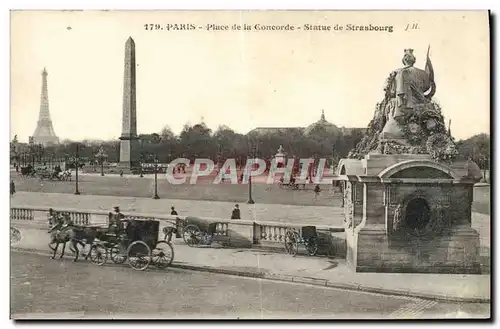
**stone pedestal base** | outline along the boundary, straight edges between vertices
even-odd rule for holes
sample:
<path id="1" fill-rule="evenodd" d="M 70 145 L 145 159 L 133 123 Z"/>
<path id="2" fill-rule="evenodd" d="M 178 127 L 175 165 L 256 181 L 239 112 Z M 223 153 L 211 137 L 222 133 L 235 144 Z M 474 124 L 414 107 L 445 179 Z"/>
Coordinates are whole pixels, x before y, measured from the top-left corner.
<path id="1" fill-rule="evenodd" d="M 118 166 L 118 171 L 122 171 L 125 173 L 131 173 L 133 168 L 134 169 L 140 170 L 140 165 L 138 161 L 137 152 L 139 148 L 139 143 L 137 138 L 132 136 L 121 136 L 120 139 L 120 160 Z"/>
<path id="2" fill-rule="evenodd" d="M 460 274 L 480 274 L 479 251 L 479 233 L 470 227 L 460 227 L 448 229 L 441 235 L 437 237 L 424 239 L 417 239 L 409 241 L 389 241 L 384 228 L 379 224 L 372 227 L 365 227 L 357 233 L 352 231 L 346 232 L 347 238 L 347 261 L 356 272 L 381 272 L 404 273 L 437 273 Z"/>

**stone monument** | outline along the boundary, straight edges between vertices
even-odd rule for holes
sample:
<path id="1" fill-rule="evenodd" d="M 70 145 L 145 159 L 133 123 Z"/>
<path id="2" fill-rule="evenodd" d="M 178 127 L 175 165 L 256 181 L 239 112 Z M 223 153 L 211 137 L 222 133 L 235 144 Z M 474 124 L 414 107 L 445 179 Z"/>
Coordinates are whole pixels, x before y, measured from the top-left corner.
<path id="1" fill-rule="evenodd" d="M 126 172 L 130 172 L 132 168 L 139 167 L 138 154 L 138 143 L 136 109 L 136 74 L 135 51 L 135 44 L 133 39 L 129 37 L 125 45 L 124 79 L 123 96 L 122 132 L 120 138 L 120 153 L 119 170 Z"/>
<path id="2" fill-rule="evenodd" d="M 459 162 L 454 160 L 458 153 L 453 138 L 445 126 L 440 107 L 431 99 L 435 92 L 434 73 L 428 52 L 425 70 L 413 67 L 416 60 L 412 49 L 406 49 L 403 59 L 404 67 L 391 73 L 387 81 L 384 99 L 377 106 L 374 117 L 370 123 L 366 135 L 349 155 L 350 159 L 343 159 L 339 162 L 337 176 L 343 181 L 347 259 L 352 268 L 360 272 L 414 272 L 437 273 L 480 273 L 479 256 L 479 235 L 471 226 L 471 207 L 473 199 L 473 187 L 481 175 L 478 166 L 471 161 Z"/>
<path id="3" fill-rule="evenodd" d="M 282 145 L 280 145 L 279 149 L 278 149 L 276 154 L 274 156 L 277 168 L 280 168 L 285 166 L 286 164 L 286 156 L 284 152 L 284 149 Z"/>

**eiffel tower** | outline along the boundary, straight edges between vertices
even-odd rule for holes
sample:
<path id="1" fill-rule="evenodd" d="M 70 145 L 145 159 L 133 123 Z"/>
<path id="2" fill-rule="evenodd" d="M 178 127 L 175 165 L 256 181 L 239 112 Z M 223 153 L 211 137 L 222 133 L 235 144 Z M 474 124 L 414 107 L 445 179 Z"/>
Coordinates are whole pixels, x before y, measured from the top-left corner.
<path id="1" fill-rule="evenodd" d="M 56 144 L 59 142 L 59 138 L 56 136 L 50 116 L 49 108 L 48 95 L 47 79 L 48 73 L 44 67 L 42 74 L 42 86 L 39 116 L 36 129 L 32 137 L 35 144 L 42 144 L 46 146 L 50 144 Z"/>

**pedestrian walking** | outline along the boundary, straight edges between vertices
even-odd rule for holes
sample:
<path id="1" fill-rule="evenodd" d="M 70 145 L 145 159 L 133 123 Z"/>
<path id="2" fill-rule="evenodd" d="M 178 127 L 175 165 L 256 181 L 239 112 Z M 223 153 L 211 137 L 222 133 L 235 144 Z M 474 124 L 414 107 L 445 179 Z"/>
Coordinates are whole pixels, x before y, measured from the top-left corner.
<path id="1" fill-rule="evenodd" d="M 237 203 L 234 207 L 234 209 L 232 211 L 231 219 L 241 219 L 240 211 L 239 206 Z"/>
<path id="2" fill-rule="evenodd" d="M 174 216 L 178 216 L 178 214 L 174 207 L 172 205 L 171 210 L 171 211 L 170 215 Z"/>
<path id="3" fill-rule="evenodd" d="M 10 195 L 12 196 L 14 195 L 16 191 L 15 190 L 15 184 L 13 180 L 11 180 L 10 185 Z"/>

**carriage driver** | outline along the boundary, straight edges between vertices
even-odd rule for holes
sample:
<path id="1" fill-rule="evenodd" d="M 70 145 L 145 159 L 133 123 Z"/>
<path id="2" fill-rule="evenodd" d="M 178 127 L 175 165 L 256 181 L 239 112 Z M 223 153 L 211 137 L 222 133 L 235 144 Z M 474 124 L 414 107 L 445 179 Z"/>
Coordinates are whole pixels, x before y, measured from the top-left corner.
<path id="1" fill-rule="evenodd" d="M 123 219 L 126 217 L 120 212 L 120 208 L 117 206 L 115 206 L 114 209 L 115 212 L 114 215 L 115 222 L 118 223 Z"/>
<path id="2" fill-rule="evenodd" d="M 123 242 L 120 246 L 121 252 L 124 253 L 125 251 L 125 243 L 127 239 L 127 235 L 125 229 L 125 223 L 128 223 L 128 220 L 124 218 L 126 217 L 120 212 L 120 208 L 117 206 L 114 207 L 114 212 L 116 212 L 112 215 L 113 219 L 112 226 L 113 224 L 114 231 L 117 237 Z"/>
<path id="3" fill-rule="evenodd" d="M 123 228 L 121 221 L 126 217 L 120 212 L 120 208 L 116 205 L 114 208 L 114 213 L 109 213 L 109 227 L 118 235 Z"/>

